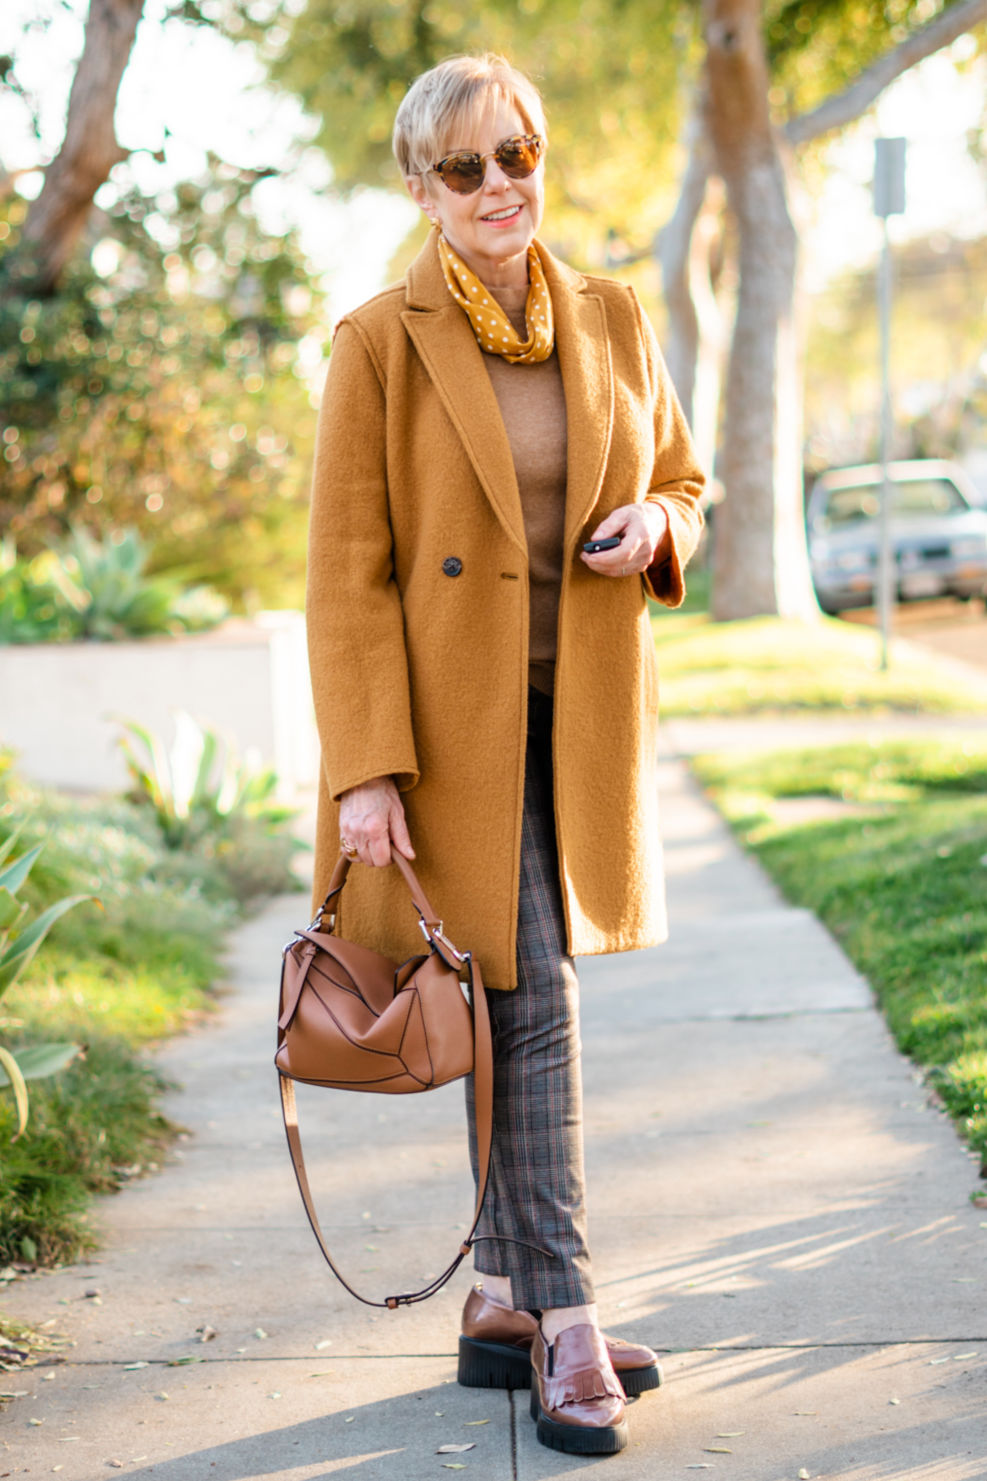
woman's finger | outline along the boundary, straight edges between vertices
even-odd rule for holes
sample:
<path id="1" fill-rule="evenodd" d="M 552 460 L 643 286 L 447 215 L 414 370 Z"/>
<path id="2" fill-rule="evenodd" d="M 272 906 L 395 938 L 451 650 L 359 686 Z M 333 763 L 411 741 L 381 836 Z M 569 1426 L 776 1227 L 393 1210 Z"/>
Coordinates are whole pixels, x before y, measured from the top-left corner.
<path id="1" fill-rule="evenodd" d="M 415 855 L 408 830 L 404 809 L 398 797 L 392 805 L 390 820 L 390 837 L 395 848 L 407 859 L 413 859 Z"/>

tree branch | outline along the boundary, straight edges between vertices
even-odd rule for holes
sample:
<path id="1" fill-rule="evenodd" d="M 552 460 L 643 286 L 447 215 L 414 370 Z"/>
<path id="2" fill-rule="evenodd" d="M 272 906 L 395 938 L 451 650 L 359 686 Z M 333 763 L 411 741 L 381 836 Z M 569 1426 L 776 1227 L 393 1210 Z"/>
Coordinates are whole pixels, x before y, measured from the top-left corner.
<path id="1" fill-rule="evenodd" d="M 929 23 L 911 35 L 862 72 L 845 90 L 825 101 L 812 111 L 792 118 L 784 127 L 783 134 L 792 145 L 800 145 L 846 125 L 862 115 L 890 83 L 910 68 L 987 20 L 987 0 L 956 0 Z"/>
<path id="2" fill-rule="evenodd" d="M 118 89 L 129 59 L 145 0 L 91 0 L 83 50 L 70 91 L 65 137 L 58 153 L 46 170 L 42 191 L 29 209 L 21 240 L 14 252 L 14 268 L 9 280 L 17 292 L 29 291 L 42 296 L 53 292 L 88 218 L 94 197 L 115 164 L 128 156 L 115 139 L 114 118 Z"/>

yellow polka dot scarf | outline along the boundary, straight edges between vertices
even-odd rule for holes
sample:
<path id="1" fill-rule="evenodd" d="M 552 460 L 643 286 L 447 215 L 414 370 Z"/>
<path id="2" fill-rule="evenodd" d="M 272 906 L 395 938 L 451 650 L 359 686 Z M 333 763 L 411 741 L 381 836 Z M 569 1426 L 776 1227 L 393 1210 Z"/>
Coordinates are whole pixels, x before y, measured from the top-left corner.
<path id="1" fill-rule="evenodd" d="M 523 342 L 503 310 L 489 291 L 450 246 L 441 232 L 438 238 L 439 255 L 447 285 L 453 297 L 467 314 L 481 349 L 486 353 L 499 355 L 511 363 L 535 363 L 548 360 L 554 349 L 554 321 L 550 294 L 537 248 L 533 243 L 527 250 L 529 286 L 525 315 L 528 338 Z"/>

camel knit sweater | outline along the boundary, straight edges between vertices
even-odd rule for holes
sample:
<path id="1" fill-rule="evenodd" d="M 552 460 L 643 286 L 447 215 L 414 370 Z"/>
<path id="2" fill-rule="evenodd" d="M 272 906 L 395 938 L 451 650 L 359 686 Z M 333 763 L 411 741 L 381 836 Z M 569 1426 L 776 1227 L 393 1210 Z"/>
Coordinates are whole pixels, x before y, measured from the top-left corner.
<path id="1" fill-rule="evenodd" d="M 553 694 L 559 603 L 563 566 L 567 437 L 566 408 L 558 357 L 554 352 L 545 362 L 514 365 L 498 355 L 484 354 L 483 359 L 499 406 L 512 453 L 519 491 L 528 548 L 530 604 L 529 625 L 529 682 L 545 694 Z M 526 336 L 524 312 L 528 289 L 497 289 L 495 296 L 523 340 Z"/>

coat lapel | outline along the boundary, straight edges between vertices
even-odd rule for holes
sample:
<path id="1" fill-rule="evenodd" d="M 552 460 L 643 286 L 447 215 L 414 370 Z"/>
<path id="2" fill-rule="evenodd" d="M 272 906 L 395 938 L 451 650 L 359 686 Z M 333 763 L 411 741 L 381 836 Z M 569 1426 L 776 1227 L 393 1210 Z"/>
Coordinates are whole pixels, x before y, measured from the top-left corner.
<path id="1" fill-rule="evenodd" d="M 568 442 L 565 541 L 567 554 L 580 538 L 600 494 L 612 434 L 614 411 L 613 372 L 605 310 L 602 299 L 588 291 L 583 278 L 544 253 L 556 324 L 556 343 L 565 394 Z"/>
<path id="2" fill-rule="evenodd" d="M 479 480 L 501 524 L 521 550 L 527 551 L 523 517 L 511 450 L 495 396 L 469 321 L 450 297 L 438 258 L 434 240 L 431 236 L 407 274 L 407 307 L 401 318 L 465 448 Z M 577 543 L 599 497 L 611 440 L 614 411 L 613 369 L 603 300 L 585 290 L 585 280 L 541 248 L 552 299 L 558 352 L 566 403 L 568 441 L 565 540 L 567 553 Z"/>
<path id="3" fill-rule="evenodd" d="M 470 323 L 461 308 L 451 299 L 439 262 L 432 236 L 409 270 L 407 280 L 408 307 L 400 317 L 441 399 L 498 519 L 522 553 L 527 550 L 521 504 L 510 446 L 494 392 Z"/>

